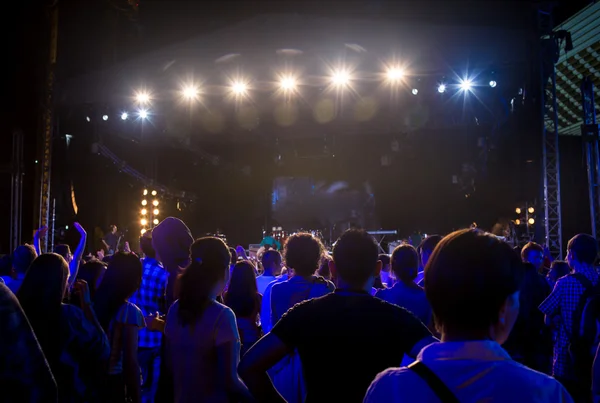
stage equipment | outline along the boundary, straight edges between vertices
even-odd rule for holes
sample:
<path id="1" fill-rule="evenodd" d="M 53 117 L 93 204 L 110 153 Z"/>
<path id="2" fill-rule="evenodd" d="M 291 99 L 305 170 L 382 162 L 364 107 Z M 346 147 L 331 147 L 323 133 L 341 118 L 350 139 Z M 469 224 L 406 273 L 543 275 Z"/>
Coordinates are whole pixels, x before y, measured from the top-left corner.
<path id="1" fill-rule="evenodd" d="M 382 245 L 385 241 L 386 236 L 397 235 L 397 231 L 395 230 L 373 230 L 371 231 L 367 231 L 370 235 L 374 236 L 377 241 L 380 252 L 385 254 L 386 253 L 382 246 Z"/>

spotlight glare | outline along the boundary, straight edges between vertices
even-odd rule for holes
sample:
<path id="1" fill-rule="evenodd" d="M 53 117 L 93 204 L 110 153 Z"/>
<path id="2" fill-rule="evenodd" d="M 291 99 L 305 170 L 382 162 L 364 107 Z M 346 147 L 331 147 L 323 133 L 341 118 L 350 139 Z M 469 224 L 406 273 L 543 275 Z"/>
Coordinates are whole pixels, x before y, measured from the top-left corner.
<path id="1" fill-rule="evenodd" d="M 529 207 L 528 210 L 529 213 L 532 214 L 536 211 L 535 210 L 533 207 Z"/>
<path id="2" fill-rule="evenodd" d="M 143 228 L 141 230 L 141 235 L 144 235 L 145 234 L 147 230 Z"/>
<path id="3" fill-rule="evenodd" d="M 107 116 L 109 115 L 103 115 L 102 119 L 105 121 L 107 121 L 109 117 Z"/>
<path id="4" fill-rule="evenodd" d="M 148 193 L 148 190 L 146 189 L 143 190 L 143 194 L 145 197 Z"/>
<path id="5" fill-rule="evenodd" d="M 158 225 L 159 224 L 159 220 L 158 219 L 154 219 L 153 221 L 154 225 Z"/>
<path id="6" fill-rule="evenodd" d="M 465 80 L 461 80 L 459 85 L 461 90 L 467 92 L 465 91 L 470 91 L 472 88 L 472 80 L 468 79 L 463 79 Z"/>
<path id="7" fill-rule="evenodd" d="M 184 97 L 191 100 L 196 98 L 198 94 L 198 92 L 197 88 L 192 85 L 185 87 L 182 92 Z"/>
<path id="8" fill-rule="evenodd" d="M 154 209 L 153 212 L 153 213 L 155 216 L 159 214 L 159 210 L 158 209 Z"/>
<path id="9" fill-rule="evenodd" d="M 515 222 L 516 225 L 520 225 L 521 223 L 520 219 L 516 219 Z"/>
<path id="10" fill-rule="evenodd" d="M 489 83 L 489 84 L 491 88 L 495 88 L 497 84 L 498 83 L 494 80 L 491 80 Z"/>
<path id="11" fill-rule="evenodd" d="M 247 90 L 247 84 L 243 82 L 239 81 L 235 81 L 237 82 L 234 82 L 231 88 L 231 89 L 235 95 L 241 96 L 246 94 Z"/>
<path id="12" fill-rule="evenodd" d="M 147 209 L 145 208 L 144 207 L 141 211 L 141 215 L 146 215 L 147 213 Z"/>
<path id="13" fill-rule="evenodd" d="M 159 204 L 158 200 L 154 200 L 152 204 L 153 204 L 156 208 Z"/>
<path id="14" fill-rule="evenodd" d="M 344 70 L 340 70 L 340 71 L 335 72 L 333 76 L 332 77 L 332 82 L 337 86 L 347 86 L 350 80 L 350 76 L 348 72 Z"/>
<path id="15" fill-rule="evenodd" d="M 124 111 L 121 115 L 121 119 L 123 120 L 127 120 L 128 116 L 129 115 L 125 112 Z"/>
<path id="16" fill-rule="evenodd" d="M 516 208 L 515 210 L 516 214 L 521 214 L 522 211 L 521 208 Z"/>
<path id="17" fill-rule="evenodd" d="M 535 223 L 535 219 L 533 218 L 529 218 L 528 222 L 530 226 L 531 225 L 534 225 Z"/>
<path id="18" fill-rule="evenodd" d="M 150 100 L 150 95 L 146 92 L 138 92 L 136 95 L 136 100 L 141 104 L 145 104 L 149 102 Z"/>
<path id="19" fill-rule="evenodd" d="M 146 206 L 147 204 L 147 200 L 143 199 L 145 200 L 142 200 L 141 204 L 143 205 L 141 206 Z"/>
<path id="20" fill-rule="evenodd" d="M 91 122 L 91 118 L 88 116 L 86 116 L 86 120 L 87 122 Z"/>
<path id="21" fill-rule="evenodd" d="M 153 195 L 151 196 L 156 196 L 157 195 L 157 191 L 155 190 L 153 190 L 151 194 Z"/>
<path id="22" fill-rule="evenodd" d="M 147 219 L 143 218 L 142 218 L 140 222 L 141 225 L 143 226 L 147 225 Z"/>
<path id="23" fill-rule="evenodd" d="M 397 81 L 403 78 L 404 74 L 404 72 L 401 68 L 393 67 L 394 68 L 389 68 L 387 72 L 387 76 L 388 80 L 393 81 Z"/>
<path id="24" fill-rule="evenodd" d="M 144 109 L 143 109 L 139 111 L 139 117 L 142 119 L 146 119 L 148 116 L 148 112 Z"/>
<path id="25" fill-rule="evenodd" d="M 442 83 L 442 84 L 439 85 L 437 90 L 438 90 L 439 93 L 444 93 L 446 90 L 446 85 Z"/>
<path id="26" fill-rule="evenodd" d="M 281 79 L 280 84 L 280 88 L 285 91 L 292 91 L 296 89 L 297 83 L 296 85 L 296 80 L 292 77 L 285 77 Z"/>
<path id="27" fill-rule="evenodd" d="M 417 90 L 419 89 L 413 88 L 411 92 L 412 92 L 413 95 L 417 95 L 419 91 Z"/>

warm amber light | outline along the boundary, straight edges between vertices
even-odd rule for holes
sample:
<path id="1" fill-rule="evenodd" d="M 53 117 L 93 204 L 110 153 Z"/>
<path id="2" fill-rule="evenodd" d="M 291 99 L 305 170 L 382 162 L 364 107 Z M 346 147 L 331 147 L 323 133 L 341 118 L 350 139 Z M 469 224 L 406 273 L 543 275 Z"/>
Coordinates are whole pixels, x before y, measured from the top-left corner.
<path id="1" fill-rule="evenodd" d="M 533 207 L 529 207 L 528 210 L 529 213 L 532 214 L 536 211 L 535 210 Z"/>
<path id="2" fill-rule="evenodd" d="M 529 218 L 528 222 L 530 225 L 534 225 L 535 223 L 535 219 L 533 218 Z"/>
<path id="3" fill-rule="evenodd" d="M 159 220 L 158 219 L 154 219 L 153 221 L 154 225 L 158 225 L 159 224 Z"/>
<path id="4" fill-rule="evenodd" d="M 147 200 L 142 200 L 141 204 L 143 205 L 141 206 L 146 206 L 147 204 Z"/>
<path id="5" fill-rule="evenodd" d="M 145 208 L 141 210 L 141 215 L 146 215 L 147 213 L 147 208 L 146 210 Z"/>
<path id="6" fill-rule="evenodd" d="M 515 212 L 517 213 L 515 214 L 521 214 L 522 211 L 521 208 L 516 208 Z"/>
<path id="7" fill-rule="evenodd" d="M 159 204 L 158 200 L 154 200 L 153 203 L 153 204 L 155 207 L 159 205 Z"/>
<path id="8" fill-rule="evenodd" d="M 142 226 L 143 226 L 147 225 L 147 221 L 144 217 L 140 222 Z"/>
<path id="9" fill-rule="evenodd" d="M 153 212 L 153 213 L 155 216 L 159 214 L 159 210 L 158 209 L 154 209 Z"/>

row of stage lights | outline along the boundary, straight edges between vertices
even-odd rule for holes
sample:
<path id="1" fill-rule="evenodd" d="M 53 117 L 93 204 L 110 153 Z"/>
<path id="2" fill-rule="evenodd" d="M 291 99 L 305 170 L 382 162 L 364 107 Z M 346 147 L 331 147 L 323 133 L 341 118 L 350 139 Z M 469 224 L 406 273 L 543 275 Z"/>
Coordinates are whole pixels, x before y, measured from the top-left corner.
<path id="1" fill-rule="evenodd" d="M 159 219 L 158 217 L 160 212 L 158 208 L 159 204 L 157 197 L 157 190 L 150 191 L 151 196 L 154 197 L 150 207 L 147 197 L 149 193 L 148 189 L 143 189 L 143 198 L 141 202 L 142 208 L 140 212 L 141 217 L 140 221 L 141 229 L 141 235 L 143 235 L 149 230 L 153 228 L 154 226 L 159 224 Z"/>
<path id="2" fill-rule="evenodd" d="M 526 216 L 523 221 L 526 221 L 522 223 L 521 218 L 519 218 L 515 219 L 514 222 L 516 226 L 526 223 L 530 225 L 534 225 L 536 220 L 532 217 L 528 216 L 531 215 L 535 213 L 535 211 L 534 207 L 530 207 L 526 208 L 526 209 L 522 209 L 518 206 L 515 210 L 516 215 L 520 215 L 522 214 L 524 210 L 526 211 Z"/>
<path id="3" fill-rule="evenodd" d="M 445 81 L 438 82 L 437 88 L 437 92 L 442 94 L 453 88 L 465 94 L 472 92 L 475 86 L 483 85 L 476 82 L 471 78 L 466 77 L 460 79 L 455 83 L 451 84 Z M 329 78 L 329 86 L 340 91 L 350 87 L 356 79 L 352 74 L 350 70 L 341 69 L 333 72 Z M 297 93 L 301 85 L 299 79 L 293 75 L 283 75 L 279 77 L 278 90 L 287 96 L 291 96 Z M 139 106 L 137 113 L 137 118 L 146 120 L 149 116 L 148 104 L 149 106 L 152 100 L 152 94 L 144 89 L 135 93 L 135 100 Z M 251 89 L 248 79 L 232 80 L 228 88 L 230 95 L 236 98 L 243 98 L 248 96 Z M 397 86 L 404 83 L 407 76 L 405 70 L 399 67 L 388 68 L 385 74 L 385 81 L 392 86 Z M 191 102 L 199 99 L 202 92 L 199 86 L 193 83 L 189 83 L 182 88 L 180 93 L 183 98 Z M 120 116 L 121 120 L 126 120 L 131 116 L 126 112 L 122 112 Z M 492 78 L 488 83 L 489 87 L 494 88 L 497 86 L 497 82 Z M 411 94 L 415 96 L 419 94 L 419 88 L 411 87 Z M 109 120 L 108 114 L 101 117 L 105 121 Z M 87 122 L 92 121 L 88 115 Z"/>

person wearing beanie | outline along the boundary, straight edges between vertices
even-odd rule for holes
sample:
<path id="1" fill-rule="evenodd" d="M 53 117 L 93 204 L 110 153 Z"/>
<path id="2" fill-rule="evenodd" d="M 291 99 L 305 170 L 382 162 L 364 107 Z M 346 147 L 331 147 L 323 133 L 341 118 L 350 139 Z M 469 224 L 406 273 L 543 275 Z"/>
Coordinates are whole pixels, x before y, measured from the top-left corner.
<path id="1" fill-rule="evenodd" d="M 168 307 L 175 301 L 174 288 L 176 278 L 189 263 L 190 247 L 194 241 L 191 232 L 184 222 L 177 218 L 171 217 L 167 217 L 152 230 L 152 245 L 156 253 L 156 259 L 161 262 L 169 274 L 169 280 L 167 286 L 166 302 Z"/>

